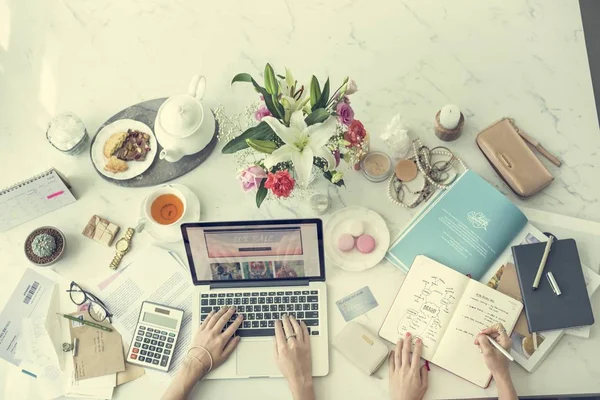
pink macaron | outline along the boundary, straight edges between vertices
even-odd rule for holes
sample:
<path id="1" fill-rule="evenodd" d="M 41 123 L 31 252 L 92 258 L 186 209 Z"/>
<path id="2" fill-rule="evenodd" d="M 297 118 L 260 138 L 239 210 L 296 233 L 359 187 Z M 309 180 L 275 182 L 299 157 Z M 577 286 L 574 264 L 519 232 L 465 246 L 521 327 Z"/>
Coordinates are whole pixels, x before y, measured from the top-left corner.
<path id="1" fill-rule="evenodd" d="M 338 240 L 338 249 L 344 252 L 347 252 L 351 250 L 355 247 L 355 238 L 351 235 L 347 233 L 345 233 L 340 236 Z"/>
<path id="2" fill-rule="evenodd" d="M 375 249 L 376 245 L 375 239 L 370 235 L 366 234 L 364 234 L 359 237 L 358 238 L 356 242 L 356 246 L 359 251 L 366 254 L 370 253 Z"/>

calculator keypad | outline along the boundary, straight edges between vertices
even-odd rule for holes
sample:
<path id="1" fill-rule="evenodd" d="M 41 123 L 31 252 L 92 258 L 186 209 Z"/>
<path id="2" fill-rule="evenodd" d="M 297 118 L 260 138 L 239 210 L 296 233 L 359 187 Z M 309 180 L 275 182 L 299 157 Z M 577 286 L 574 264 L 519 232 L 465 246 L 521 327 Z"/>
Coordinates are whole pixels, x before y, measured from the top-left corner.
<path id="1" fill-rule="evenodd" d="M 141 325 L 137 327 L 137 335 L 134 343 L 130 351 L 129 359 L 142 363 L 148 364 L 152 366 L 156 366 L 160 369 L 164 370 L 168 369 L 172 354 L 173 345 L 176 339 L 176 334 L 174 333 L 147 327 Z"/>

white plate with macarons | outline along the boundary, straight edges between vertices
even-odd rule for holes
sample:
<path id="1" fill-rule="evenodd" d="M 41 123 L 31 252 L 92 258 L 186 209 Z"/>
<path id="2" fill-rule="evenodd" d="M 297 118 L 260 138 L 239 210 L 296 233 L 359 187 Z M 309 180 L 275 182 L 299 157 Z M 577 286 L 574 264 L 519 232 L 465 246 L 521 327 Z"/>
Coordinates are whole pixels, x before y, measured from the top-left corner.
<path id="1" fill-rule="evenodd" d="M 390 234 L 384 219 L 374 211 L 360 206 L 350 206 L 339 210 L 331 215 L 325 226 L 324 241 L 325 253 L 328 261 L 345 270 L 355 272 L 362 271 L 376 266 L 384 257 L 389 247 L 390 241 Z"/>

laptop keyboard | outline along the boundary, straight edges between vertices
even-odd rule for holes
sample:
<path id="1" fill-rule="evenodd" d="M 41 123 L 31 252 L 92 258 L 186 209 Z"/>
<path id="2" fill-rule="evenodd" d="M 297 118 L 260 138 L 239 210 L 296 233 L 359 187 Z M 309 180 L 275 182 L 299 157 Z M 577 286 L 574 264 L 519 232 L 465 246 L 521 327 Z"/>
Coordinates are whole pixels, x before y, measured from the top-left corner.
<path id="1" fill-rule="evenodd" d="M 298 290 L 292 291 L 246 292 L 228 293 L 224 292 L 214 293 L 202 293 L 200 297 L 201 321 L 204 321 L 211 311 L 217 311 L 225 306 L 232 306 L 236 308 L 236 312 L 226 324 L 225 329 L 234 321 L 238 312 L 244 316 L 244 321 L 235 334 L 239 336 L 244 337 L 275 336 L 275 321 L 281 318 L 284 314 L 293 315 L 297 319 L 305 322 L 311 335 L 318 336 L 320 332 L 319 325 L 319 290 Z"/>

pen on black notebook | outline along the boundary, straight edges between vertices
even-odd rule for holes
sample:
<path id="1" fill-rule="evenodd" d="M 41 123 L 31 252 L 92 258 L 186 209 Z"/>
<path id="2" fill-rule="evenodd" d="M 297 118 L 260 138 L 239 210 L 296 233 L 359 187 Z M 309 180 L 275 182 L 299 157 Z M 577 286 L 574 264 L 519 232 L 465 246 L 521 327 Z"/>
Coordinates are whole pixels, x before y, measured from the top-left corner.
<path id="1" fill-rule="evenodd" d="M 538 288 L 543 272 L 552 245 L 554 238 L 553 236 L 549 236 L 549 238 L 546 244 L 544 252 L 538 268 L 538 270 L 534 280 L 532 288 L 535 290 Z"/>

